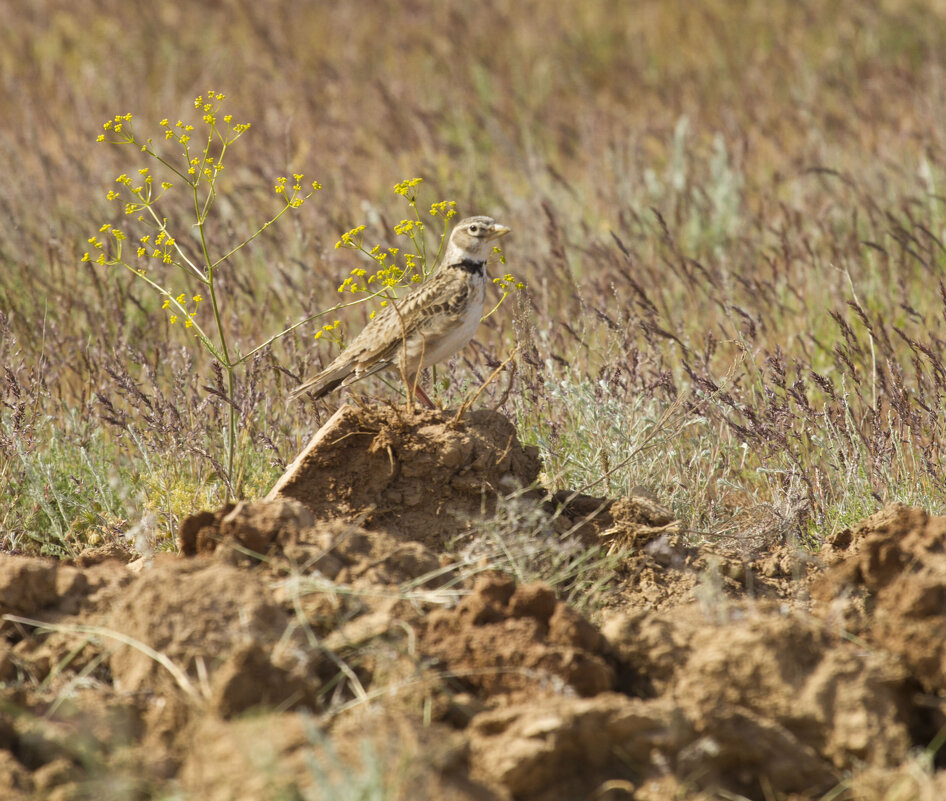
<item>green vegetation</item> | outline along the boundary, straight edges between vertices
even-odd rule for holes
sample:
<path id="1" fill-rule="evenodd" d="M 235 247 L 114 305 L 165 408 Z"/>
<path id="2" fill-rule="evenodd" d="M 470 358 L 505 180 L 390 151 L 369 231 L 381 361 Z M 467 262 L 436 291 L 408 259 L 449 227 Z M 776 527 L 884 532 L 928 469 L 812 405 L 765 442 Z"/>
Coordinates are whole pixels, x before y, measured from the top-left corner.
<path id="1" fill-rule="evenodd" d="M 946 14 L 932 2 L 779 2 L 527 3 L 498 7 L 377 1 L 346 4 L 212 3 L 147 7 L 83 1 L 16 4 L 0 31 L 0 134 L 5 176 L 0 192 L 0 536 L 3 547 L 65 554 L 118 535 L 150 514 L 153 545 L 165 548 L 182 515 L 223 501 L 230 491 L 261 495 L 328 412 L 326 405 L 284 403 L 297 379 L 338 352 L 335 332 L 357 330 L 370 310 L 357 307 L 329 323 L 296 324 L 338 307 L 338 285 L 365 265 L 339 239 L 362 221 L 360 234 L 389 254 L 404 205 L 390 189 L 407 175 L 423 176 L 425 198 L 454 198 L 458 214 L 492 213 L 514 229 L 505 244 L 509 270 L 529 287 L 485 322 L 475 344 L 436 377 L 442 402 L 455 405 L 518 345 L 517 371 L 490 384 L 477 403 L 498 404 L 543 452 L 549 485 L 617 495 L 642 483 L 672 505 L 698 535 L 747 542 L 797 536 L 810 544 L 893 499 L 946 511 L 943 477 L 946 375 L 946 146 L 940 112 L 946 65 Z M 146 152 L 96 145 L 103 121 L 132 110 L 142 132 L 193 113 L 192 98 L 212 87 L 228 92 L 227 113 L 253 122 L 225 171 L 212 170 L 203 186 L 213 197 L 214 223 L 205 227 L 181 206 L 159 210 L 153 238 L 163 225 L 204 276 L 227 253 L 227 266 L 211 278 L 219 306 L 192 300 L 210 294 L 106 265 L 120 258 L 113 235 L 97 227 L 114 216 L 114 177 L 145 167 Z M 290 215 L 270 228 L 276 176 L 317 175 L 324 190 Z M 207 360 L 172 313 L 206 332 Z M 172 137 L 153 146 L 181 146 L 181 133 L 171 122 Z M 220 142 L 195 155 L 220 159 Z M 496 289 L 495 302 L 516 282 L 508 278 Z"/>

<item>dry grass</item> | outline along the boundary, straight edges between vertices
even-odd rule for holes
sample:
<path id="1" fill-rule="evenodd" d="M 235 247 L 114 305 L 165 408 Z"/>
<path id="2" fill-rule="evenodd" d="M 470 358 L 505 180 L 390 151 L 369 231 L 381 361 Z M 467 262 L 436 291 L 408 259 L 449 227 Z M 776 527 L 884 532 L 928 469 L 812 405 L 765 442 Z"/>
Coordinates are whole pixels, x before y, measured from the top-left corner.
<path id="1" fill-rule="evenodd" d="M 620 492 L 637 483 L 649 484 L 706 536 L 816 539 L 895 498 L 942 510 L 946 216 L 943 108 L 946 101 L 946 6 L 935 2 L 724 2 L 426 3 L 288 4 L 243 0 L 137 6 L 116 2 L 36 0 L 9 8 L 0 33 L 0 149 L 5 173 L 0 192 L 0 496 L 0 532 L 7 546 L 66 552 L 119 533 L 149 509 L 157 515 L 158 546 L 182 515 L 223 493 L 213 456 L 225 415 L 214 370 L 129 278 L 79 262 L 88 238 L 111 213 L 103 195 L 115 176 L 137 166 L 136 153 L 95 144 L 103 120 L 127 111 L 152 129 L 162 117 L 193 117 L 191 98 L 212 88 L 227 92 L 233 117 L 254 123 L 232 158 L 211 245 L 222 251 L 273 212 L 272 177 L 301 171 L 325 185 L 289 224 L 258 239 L 223 280 L 228 322 L 245 347 L 335 300 L 335 286 L 359 261 L 333 246 L 340 233 L 363 221 L 374 240 L 387 241 L 404 208 L 390 188 L 403 177 L 424 176 L 425 200 L 456 199 L 462 213 L 492 213 L 515 230 L 506 247 L 511 266 L 530 283 L 529 298 L 489 320 L 472 349 L 445 371 L 447 402 L 486 376 L 515 343 L 524 349 L 505 409 L 546 455 L 550 482 Z M 318 423 L 323 407 L 284 405 L 286 393 L 314 361 L 332 356 L 329 344 L 312 342 L 313 328 L 260 354 L 239 378 L 244 491 L 261 493 Z M 499 380 L 479 401 L 499 400 L 505 384 Z"/>

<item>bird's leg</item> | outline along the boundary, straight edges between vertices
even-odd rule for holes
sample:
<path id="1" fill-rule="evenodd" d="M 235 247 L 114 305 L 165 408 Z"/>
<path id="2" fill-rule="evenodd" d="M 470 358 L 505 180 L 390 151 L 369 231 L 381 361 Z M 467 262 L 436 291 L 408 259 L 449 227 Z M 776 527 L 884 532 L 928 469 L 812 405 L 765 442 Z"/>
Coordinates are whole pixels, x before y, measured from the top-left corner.
<path id="1" fill-rule="evenodd" d="M 436 408 L 434 404 L 430 399 L 422 388 L 419 383 L 414 383 L 414 395 L 423 402 L 428 408 L 432 409 Z"/>

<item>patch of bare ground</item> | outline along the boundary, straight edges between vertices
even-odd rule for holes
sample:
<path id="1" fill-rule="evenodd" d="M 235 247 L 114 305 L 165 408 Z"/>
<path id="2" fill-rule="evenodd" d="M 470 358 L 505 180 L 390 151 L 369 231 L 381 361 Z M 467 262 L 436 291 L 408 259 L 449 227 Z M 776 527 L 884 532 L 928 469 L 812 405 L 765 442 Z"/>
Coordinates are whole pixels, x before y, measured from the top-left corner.
<path id="1" fill-rule="evenodd" d="M 71 565 L 20 556 L 0 557 L 0 682 L 0 786 L 10 799 L 149 798 L 249 799 L 371 797 L 538 801 L 745 798 L 931 799 L 943 797 L 946 779 L 936 754 L 924 751 L 946 724 L 941 699 L 946 686 L 946 519 L 894 505 L 835 537 L 817 559 L 800 559 L 784 544 L 742 556 L 695 545 L 667 511 L 643 495 L 618 500 L 522 493 L 539 473 L 536 460 L 515 438 L 507 421 L 490 412 L 474 412 L 456 422 L 444 413 L 346 409 L 331 419 L 267 499 L 195 515 L 180 528 L 181 556 L 166 555 L 132 566 L 107 554 Z M 606 605 L 591 622 L 568 604 L 556 587 L 462 558 L 462 543 L 490 531 L 499 496 L 516 492 L 549 519 L 549 528 L 581 543 L 611 544 L 620 557 Z"/>

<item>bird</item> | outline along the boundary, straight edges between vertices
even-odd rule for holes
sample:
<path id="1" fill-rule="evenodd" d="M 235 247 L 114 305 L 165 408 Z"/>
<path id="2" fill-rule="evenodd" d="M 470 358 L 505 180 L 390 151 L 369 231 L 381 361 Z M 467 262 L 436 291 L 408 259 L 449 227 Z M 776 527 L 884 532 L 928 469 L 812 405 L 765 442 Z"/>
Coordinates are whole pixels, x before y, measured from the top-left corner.
<path id="1" fill-rule="evenodd" d="M 512 230 L 488 216 L 472 216 L 459 221 L 452 231 L 440 265 L 428 280 L 401 299 L 389 302 L 327 367 L 302 382 L 290 395 L 292 401 L 305 395 L 320 398 L 335 390 L 389 368 L 398 369 L 421 400 L 430 407 L 434 406 L 417 381 L 418 372 L 448 358 L 468 344 L 478 327 L 484 311 L 486 294 L 486 263 L 495 241 Z"/>

